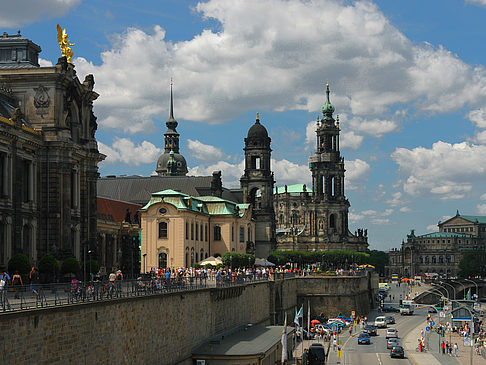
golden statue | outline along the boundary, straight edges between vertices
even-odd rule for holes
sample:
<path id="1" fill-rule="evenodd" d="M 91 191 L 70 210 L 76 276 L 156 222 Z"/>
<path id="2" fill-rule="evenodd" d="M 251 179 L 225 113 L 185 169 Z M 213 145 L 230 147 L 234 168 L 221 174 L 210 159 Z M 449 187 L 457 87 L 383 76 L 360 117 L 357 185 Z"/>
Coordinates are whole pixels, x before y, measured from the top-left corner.
<path id="1" fill-rule="evenodd" d="M 67 58 L 67 62 L 71 63 L 71 59 L 73 55 L 73 51 L 72 50 L 69 46 L 73 46 L 77 43 L 70 44 L 68 38 L 68 34 L 64 28 L 64 31 L 58 23 L 57 25 L 57 40 L 60 46 L 61 51 L 62 55 L 66 57 Z"/>

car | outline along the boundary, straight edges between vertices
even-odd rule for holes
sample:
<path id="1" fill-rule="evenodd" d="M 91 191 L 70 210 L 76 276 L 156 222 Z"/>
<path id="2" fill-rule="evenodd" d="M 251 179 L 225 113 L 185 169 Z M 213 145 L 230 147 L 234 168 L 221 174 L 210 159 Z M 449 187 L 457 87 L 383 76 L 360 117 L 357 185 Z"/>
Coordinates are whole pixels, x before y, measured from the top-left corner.
<path id="1" fill-rule="evenodd" d="M 395 318 L 392 316 L 385 316 L 385 317 L 387 324 L 395 324 Z"/>
<path id="2" fill-rule="evenodd" d="M 361 344 L 369 344 L 371 343 L 370 339 L 370 335 L 366 332 L 363 332 L 358 335 L 358 345 Z"/>
<path id="3" fill-rule="evenodd" d="M 344 320 L 346 322 L 352 322 L 352 319 L 344 316 L 342 315 L 338 315 L 336 318 Z"/>
<path id="4" fill-rule="evenodd" d="M 371 336 L 375 336 L 377 335 L 376 328 L 374 325 L 367 325 L 364 327 L 364 331 L 368 333 Z"/>
<path id="5" fill-rule="evenodd" d="M 382 309 L 383 312 L 394 312 L 399 313 L 400 311 L 400 309 L 391 305 L 384 305 Z"/>
<path id="6" fill-rule="evenodd" d="M 404 358 L 404 350 L 402 346 L 398 345 L 399 346 L 394 346 L 391 350 L 390 354 L 391 358 L 397 357 L 402 358 Z"/>
<path id="7" fill-rule="evenodd" d="M 397 330 L 394 328 L 388 328 L 386 334 L 386 339 L 393 338 L 398 338 L 398 330 Z"/>
<path id="8" fill-rule="evenodd" d="M 391 349 L 395 346 L 398 346 L 399 344 L 399 339 L 397 338 L 391 338 L 387 340 L 387 349 Z"/>
<path id="9" fill-rule="evenodd" d="M 375 318 L 374 325 L 379 328 L 386 328 L 387 326 L 387 322 L 385 316 L 379 316 Z"/>
<path id="10" fill-rule="evenodd" d="M 346 326 L 346 322 L 343 321 L 335 318 L 333 319 L 329 319 L 327 324 L 334 326 L 340 327 L 341 328 Z"/>
<path id="11" fill-rule="evenodd" d="M 432 306 L 428 308 L 428 313 L 437 313 L 437 309 L 434 307 Z"/>
<path id="12" fill-rule="evenodd" d="M 325 350 L 323 345 L 319 343 L 313 343 L 309 348 L 305 357 L 306 357 L 305 362 L 306 365 L 321 365 L 325 364 Z"/>

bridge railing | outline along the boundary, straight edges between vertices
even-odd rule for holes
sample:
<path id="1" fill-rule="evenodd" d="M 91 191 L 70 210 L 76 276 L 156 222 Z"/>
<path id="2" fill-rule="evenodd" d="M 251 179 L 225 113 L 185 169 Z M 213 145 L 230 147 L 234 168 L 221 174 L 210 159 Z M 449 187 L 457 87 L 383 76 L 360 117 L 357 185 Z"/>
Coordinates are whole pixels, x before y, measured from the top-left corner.
<path id="1" fill-rule="evenodd" d="M 225 287 L 260 281 L 269 280 L 268 275 L 249 274 L 251 275 L 230 275 L 209 277 L 199 276 L 187 276 L 171 278 L 146 277 L 134 280 L 75 282 L 28 285 L 11 287 L 0 290 L 0 313 L 5 312 L 65 305 L 88 302 L 112 300 L 118 298 L 140 296 L 215 287 Z"/>

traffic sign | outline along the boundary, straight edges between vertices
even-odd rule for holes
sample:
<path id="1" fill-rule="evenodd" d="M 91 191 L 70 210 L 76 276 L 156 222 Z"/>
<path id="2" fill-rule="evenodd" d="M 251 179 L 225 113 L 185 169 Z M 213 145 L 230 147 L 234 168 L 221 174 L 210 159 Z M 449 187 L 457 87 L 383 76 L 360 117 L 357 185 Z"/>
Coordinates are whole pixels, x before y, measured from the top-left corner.
<path id="1" fill-rule="evenodd" d="M 444 316 L 446 316 L 444 312 L 440 312 L 439 315 L 439 317 L 444 318 L 446 317 Z"/>
<path id="2" fill-rule="evenodd" d="M 426 328 L 427 333 L 429 330 L 430 332 L 430 327 L 428 325 Z"/>
<path id="3" fill-rule="evenodd" d="M 433 322 L 432 320 L 430 323 L 431 326 L 434 326 L 435 324 L 434 320 Z"/>

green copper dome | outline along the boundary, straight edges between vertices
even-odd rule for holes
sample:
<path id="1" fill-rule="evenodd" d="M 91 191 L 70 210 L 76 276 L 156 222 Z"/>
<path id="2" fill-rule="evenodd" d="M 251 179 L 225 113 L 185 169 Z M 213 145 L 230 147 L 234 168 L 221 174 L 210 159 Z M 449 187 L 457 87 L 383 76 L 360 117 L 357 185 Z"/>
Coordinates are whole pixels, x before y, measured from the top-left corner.
<path id="1" fill-rule="evenodd" d="M 329 96 L 330 94 L 329 85 L 327 82 L 326 87 L 327 87 L 326 94 L 326 101 L 322 107 L 322 111 L 323 115 L 332 115 L 335 110 L 334 106 L 331 104 Z"/>

